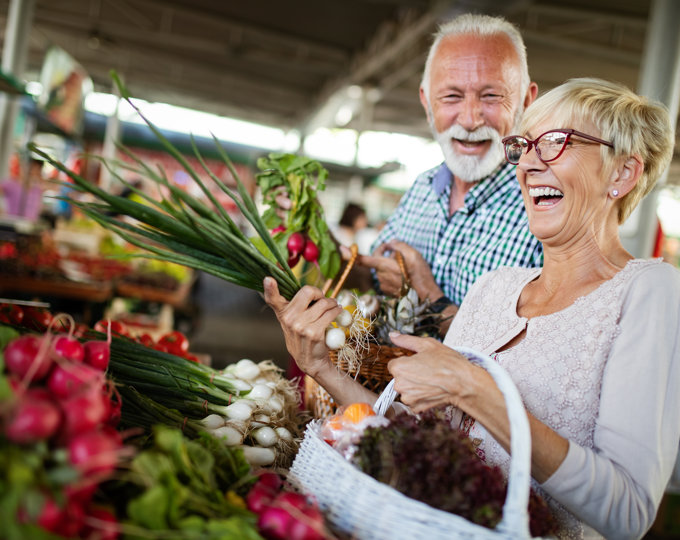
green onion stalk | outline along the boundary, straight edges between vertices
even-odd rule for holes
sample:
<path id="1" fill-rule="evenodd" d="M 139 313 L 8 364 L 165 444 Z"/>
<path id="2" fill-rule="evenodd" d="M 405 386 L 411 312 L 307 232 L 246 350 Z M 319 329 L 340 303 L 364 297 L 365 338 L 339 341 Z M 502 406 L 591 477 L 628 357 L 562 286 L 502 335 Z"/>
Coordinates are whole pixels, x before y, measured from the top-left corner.
<path id="1" fill-rule="evenodd" d="M 230 159 L 217 138 L 213 136 L 218 154 L 236 181 L 236 192 L 227 186 L 209 169 L 192 136 L 191 144 L 194 155 L 207 175 L 221 191 L 230 197 L 258 235 L 255 239 L 260 248 L 244 234 L 182 154 L 139 109 L 132 101 L 128 92 L 116 74 L 112 72 L 112 77 L 121 94 L 147 124 L 164 148 L 182 167 L 205 195 L 209 204 L 193 197 L 169 181 L 162 169 L 154 170 L 122 145 L 117 147 L 132 160 L 132 165 L 95 156 L 114 176 L 144 200 L 140 202 L 108 193 L 73 171 L 31 143 L 29 149 L 42 157 L 73 180 L 68 185 L 77 192 L 94 196 L 95 202 L 87 202 L 74 197 L 61 197 L 97 223 L 144 251 L 134 256 L 172 262 L 208 273 L 234 284 L 262 292 L 264 278 L 271 275 L 278 283 L 281 294 L 289 300 L 302 287 L 287 262 L 287 258 L 276 245 L 252 198 L 241 181 Z M 122 168 L 156 183 L 159 194 L 165 191 L 168 195 L 157 199 L 148 195 L 125 180 L 116 172 Z M 133 222 L 121 220 L 118 216 L 133 218 Z"/>
<path id="2" fill-rule="evenodd" d="M 122 421 L 124 427 L 143 427 L 148 433 L 153 425 L 160 423 L 174 427 L 181 427 L 190 439 L 207 432 L 227 446 L 238 447 L 252 455 L 252 447 L 263 447 L 267 450 L 255 450 L 258 455 L 266 454 L 270 464 L 281 466 L 289 465 L 296 451 L 305 418 L 299 412 L 299 395 L 295 382 L 283 378 L 280 369 L 268 360 L 257 364 L 245 358 L 221 371 L 171 354 L 152 349 L 126 338 L 114 337 L 111 342 L 109 362 L 107 374 L 116 384 L 122 399 Z"/>

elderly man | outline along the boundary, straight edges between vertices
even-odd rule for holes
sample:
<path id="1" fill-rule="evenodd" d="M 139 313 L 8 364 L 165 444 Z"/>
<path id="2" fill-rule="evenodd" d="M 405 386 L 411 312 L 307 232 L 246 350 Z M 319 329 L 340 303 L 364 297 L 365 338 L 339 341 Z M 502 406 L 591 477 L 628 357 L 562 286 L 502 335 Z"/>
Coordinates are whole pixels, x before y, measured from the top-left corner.
<path id="1" fill-rule="evenodd" d="M 441 146 L 445 159 L 444 163 L 420 175 L 403 198 L 376 241 L 373 256 L 362 256 L 360 264 L 373 267 L 383 293 L 397 295 L 402 285 L 402 275 L 394 256 L 396 249 L 403 255 L 412 285 L 422 299 L 427 298 L 446 315 L 454 315 L 470 285 L 483 273 L 501 266 L 541 266 L 543 249 L 530 232 L 514 166 L 505 163 L 501 138 L 517 130 L 522 112 L 537 96 L 537 84 L 530 82 L 524 44 L 516 28 L 502 18 L 467 14 L 456 18 L 440 27 L 429 52 L 420 89 L 420 98 L 435 138 Z"/>

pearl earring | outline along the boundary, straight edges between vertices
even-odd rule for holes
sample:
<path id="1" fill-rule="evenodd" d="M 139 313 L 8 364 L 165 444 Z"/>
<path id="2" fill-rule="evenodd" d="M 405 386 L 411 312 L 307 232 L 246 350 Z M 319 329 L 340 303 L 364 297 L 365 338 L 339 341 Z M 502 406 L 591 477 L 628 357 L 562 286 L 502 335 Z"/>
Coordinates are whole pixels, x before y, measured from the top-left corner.
<path id="1" fill-rule="evenodd" d="M 618 190 L 614 189 L 612 192 L 612 196 L 615 197 L 617 197 L 619 193 Z"/>

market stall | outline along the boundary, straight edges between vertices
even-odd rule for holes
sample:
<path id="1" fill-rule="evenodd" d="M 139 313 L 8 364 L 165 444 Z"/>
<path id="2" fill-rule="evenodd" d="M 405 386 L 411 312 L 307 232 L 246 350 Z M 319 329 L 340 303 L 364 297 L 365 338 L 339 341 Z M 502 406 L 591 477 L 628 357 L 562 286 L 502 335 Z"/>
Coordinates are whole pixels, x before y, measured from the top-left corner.
<path id="1" fill-rule="evenodd" d="M 340 409 L 329 401 L 324 411 L 310 402 L 326 399 L 322 393 L 309 394 L 305 407 L 299 385 L 268 360 L 244 358 L 219 370 L 198 361 L 186 337 L 171 333 L 155 339 L 114 316 L 90 324 L 75 321 L 72 314 L 25 308 L 10 300 L 0 308 L 0 344 L 6 361 L 0 375 L 0 480 L 3 484 L 2 512 L 11 538 L 48 536 L 92 538 L 254 538 L 289 539 L 393 537 L 394 527 L 344 523 L 339 517 L 333 485 L 320 489 L 307 484 L 303 470 L 338 462 L 356 470 L 358 484 L 373 483 L 370 453 L 387 451 L 358 445 L 364 431 L 389 440 L 385 410 L 361 402 Z M 271 208 L 262 213 L 240 181 L 233 191 L 212 174 L 209 179 L 231 198 L 250 225 L 247 235 L 232 219 L 189 165 L 184 168 L 206 197 L 194 197 L 137 161 L 138 172 L 164 188 L 166 195 L 158 201 L 128 183 L 141 200 L 108 193 L 48 156 L 55 167 L 71 177 L 75 193 L 88 194 L 90 198 L 71 197 L 71 205 L 98 227 L 82 238 L 73 230 L 42 237 L 34 258 L 17 256 L 9 247 L 7 268 L 35 274 L 22 283 L 26 289 L 41 281 L 66 282 L 63 293 L 94 286 L 100 296 L 143 296 L 170 304 L 181 300 L 182 288 L 154 297 L 149 286 L 129 279 L 136 271 L 118 250 L 134 250 L 135 257 L 209 273 L 240 286 L 261 291 L 264 276 L 273 276 L 282 295 L 289 299 L 311 280 L 345 305 L 343 313 L 326 329 L 326 341 L 338 366 L 381 392 L 387 382 L 385 363 L 395 351 L 384 339 L 390 330 L 424 334 L 436 316 L 406 288 L 402 298 L 363 296 L 342 288 L 352 263 L 341 272 L 340 257 L 317 199 L 328 173 L 315 161 L 291 155 L 272 154 L 259 163 L 258 183 L 266 194 L 281 185 L 293 196 L 293 210 L 283 219 Z M 513 518 L 515 501 L 505 505 L 505 481 L 496 475 L 497 486 L 471 506 L 472 494 L 462 497 L 468 511 L 418 496 L 407 484 L 398 488 L 404 495 L 462 516 L 457 519 L 494 536 L 497 525 L 513 519 L 528 538 L 528 480 L 521 479 L 526 499 L 519 498 L 519 518 Z M 468 442 L 450 446 L 468 449 L 468 461 L 460 461 L 462 474 L 479 475 L 485 469 Z M 550 521 L 539 498 L 531 497 L 540 527 L 536 535 L 550 530 Z M 310 461 L 308 447 L 313 436 L 322 447 L 320 462 Z M 106 246 L 101 238 L 112 231 L 125 242 Z M 102 254 L 117 255 L 113 266 L 104 265 Z M 17 483 L 11 470 L 30 471 Z M 354 448 L 367 458 L 362 464 L 352 458 Z M 167 151 L 182 163 L 183 157 L 168 143 Z M 412 425 L 393 424 L 391 429 L 412 429 Z"/>

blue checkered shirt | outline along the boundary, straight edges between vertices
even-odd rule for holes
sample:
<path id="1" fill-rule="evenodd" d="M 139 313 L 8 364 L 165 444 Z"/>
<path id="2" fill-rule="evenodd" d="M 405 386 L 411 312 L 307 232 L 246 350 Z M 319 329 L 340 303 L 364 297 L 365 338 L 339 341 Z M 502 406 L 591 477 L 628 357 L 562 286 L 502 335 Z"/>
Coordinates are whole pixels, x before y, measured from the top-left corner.
<path id="1" fill-rule="evenodd" d="M 515 166 L 505 163 L 488 177 L 479 182 L 466 193 L 463 206 L 449 217 L 449 202 L 453 174 L 442 164 L 418 176 L 414 184 L 405 194 L 373 245 L 373 250 L 387 240 L 395 238 L 408 244 L 420 252 L 429 265 L 436 282 L 448 298 L 459 306 L 470 286 L 483 273 L 502 266 L 538 267 L 542 265 L 542 246 L 530 231 L 521 193 L 515 174 Z"/>

